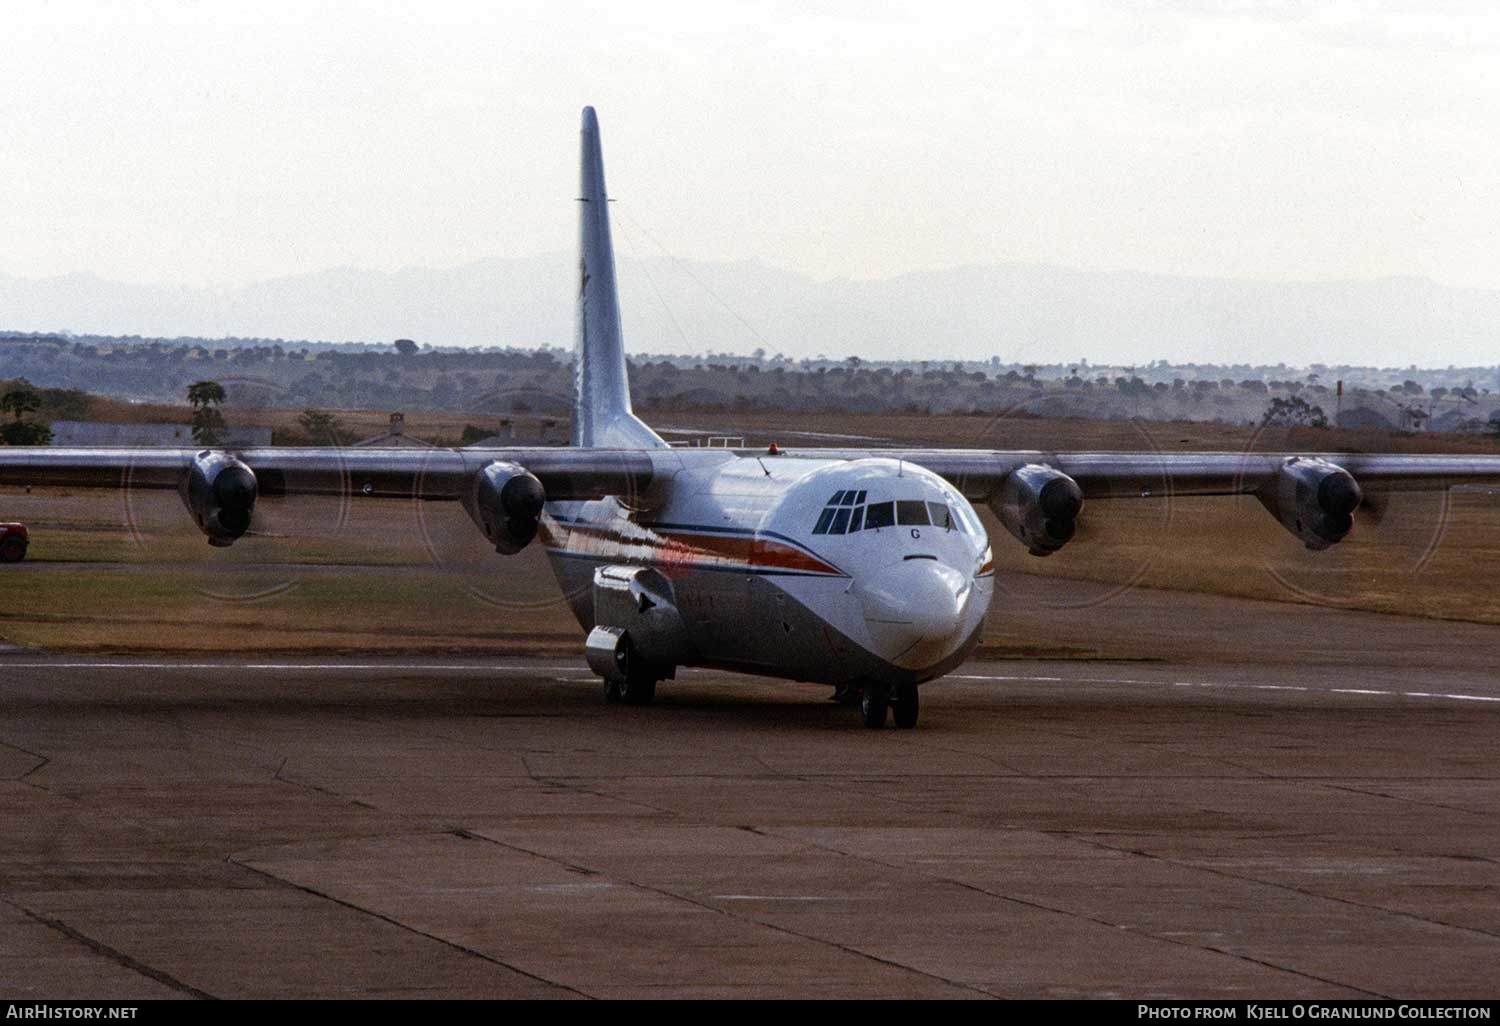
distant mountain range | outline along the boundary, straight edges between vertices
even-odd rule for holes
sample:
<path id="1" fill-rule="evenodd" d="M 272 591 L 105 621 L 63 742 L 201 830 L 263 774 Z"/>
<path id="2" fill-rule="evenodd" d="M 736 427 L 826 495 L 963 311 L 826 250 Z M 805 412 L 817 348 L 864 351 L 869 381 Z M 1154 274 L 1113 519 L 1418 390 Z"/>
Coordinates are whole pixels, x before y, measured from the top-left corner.
<path id="1" fill-rule="evenodd" d="M 627 346 L 637 353 L 778 352 L 794 357 L 858 355 L 867 359 L 983 359 L 997 354 L 1004 362 L 1059 362 L 1085 358 L 1096 364 L 1135 364 L 1157 359 L 1181 362 L 1448 366 L 1500 364 L 1500 291 L 1452 288 L 1412 277 L 1332 282 L 1259 282 L 1122 272 L 1088 272 L 1028 264 L 974 265 L 873 280 L 820 280 L 756 262 L 716 263 L 660 258 L 633 260 L 621 255 L 620 277 Z M 386 272 L 340 269 L 269 280 L 233 290 L 123 284 L 85 273 L 35 280 L 0 275 L 0 329 L 154 336 L 228 336 L 378 342 L 406 336 L 428 345 L 571 345 L 574 261 L 567 253 L 484 261 L 453 268 Z"/>

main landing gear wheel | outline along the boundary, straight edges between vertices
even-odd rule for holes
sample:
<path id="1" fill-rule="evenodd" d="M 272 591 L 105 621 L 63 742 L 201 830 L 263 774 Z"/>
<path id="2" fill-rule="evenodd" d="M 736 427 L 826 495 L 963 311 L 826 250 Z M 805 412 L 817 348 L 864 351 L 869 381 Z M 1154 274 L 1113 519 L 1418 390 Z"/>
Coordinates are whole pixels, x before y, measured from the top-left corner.
<path id="1" fill-rule="evenodd" d="M 615 661 L 618 673 L 604 680 L 604 695 L 608 703 L 635 705 L 647 705 L 653 703 L 659 676 L 652 667 L 636 656 L 627 637 L 616 652 Z"/>
<path id="2" fill-rule="evenodd" d="M 854 706 L 859 704 L 861 697 L 862 689 L 856 684 L 846 684 L 836 685 L 835 691 L 829 700 L 844 706 Z"/>
<path id="3" fill-rule="evenodd" d="M 890 703 L 890 691 L 885 685 L 867 684 L 863 689 L 860 704 L 861 722 L 868 728 L 879 729 L 884 727 Z"/>
<path id="4" fill-rule="evenodd" d="M 648 705 L 654 701 L 657 681 L 653 676 L 634 676 L 623 679 L 611 679 L 605 681 L 604 690 L 606 701 L 611 703 L 633 705 Z"/>
<path id="5" fill-rule="evenodd" d="M 914 683 L 897 687 L 891 702 L 891 706 L 895 727 L 902 729 L 913 729 L 917 724 L 919 712 L 919 689 Z"/>

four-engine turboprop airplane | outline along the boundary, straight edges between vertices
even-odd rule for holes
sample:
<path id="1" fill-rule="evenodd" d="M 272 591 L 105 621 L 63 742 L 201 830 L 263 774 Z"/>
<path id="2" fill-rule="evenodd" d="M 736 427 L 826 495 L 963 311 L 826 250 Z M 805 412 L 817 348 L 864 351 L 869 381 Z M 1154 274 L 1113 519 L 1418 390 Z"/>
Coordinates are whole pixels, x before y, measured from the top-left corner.
<path id="1" fill-rule="evenodd" d="M 0 449 L 0 484 L 176 489 L 211 545 L 227 546 L 248 532 L 258 497 L 293 493 L 458 501 L 500 554 L 513 554 L 539 538 L 586 634 L 585 655 L 610 700 L 642 704 L 681 666 L 707 666 L 830 685 L 858 695 L 865 725 L 913 727 L 918 720 L 918 686 L 956 668 L 973 648 L 992 599 L 994 570 L 989 541 L 973 503 L 988 504 L 1008 532 L 1036 556 L 1055 552 L 1071 539 L 1085 499 L 1252 494 L 1312 551 L 1342 541 L 1367 490 L 1442 489 L 1458 483 L 1500 482 L 1500 458 L 1454 456 L 811 449 L 794 451 L 671 448 L 631 411 L 598 126 L 593 108 L 583 110 L 575 413 L 571 447 L 417 450 L 262 448 L 237 451 L 148 449 Z"/>

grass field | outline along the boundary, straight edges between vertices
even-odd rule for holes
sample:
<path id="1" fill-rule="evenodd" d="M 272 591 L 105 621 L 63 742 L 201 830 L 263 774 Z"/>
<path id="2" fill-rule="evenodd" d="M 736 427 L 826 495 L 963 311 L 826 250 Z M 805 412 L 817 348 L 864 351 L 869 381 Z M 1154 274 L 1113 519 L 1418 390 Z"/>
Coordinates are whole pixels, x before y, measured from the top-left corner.
<path id="1" fill-rule="evenodd" d="M 296 652 L 300 651 L 575 652 L 582 637 L 538 549 L 508 559 L 494 554 L 456 505 L 298 499 L 262 500 L 256 535 L 227 550 L 210 549 L 173 495 L 0 491 L 0 518 L 27 521 L 35 538 L 27 564 L 0 569 L 0 637 L 13 644 L 81 652 Z M 1047 560 L 1030 557 L 985 512 L 997 557 L 1000 609 L 1014 574 L 1086 583 L 1058 590 L 1057 616 L 1101 615 L 1125 587 L 1152 587 L 1500 624 L 1500 495 L 1463 493 L 1397 496 L 1378 524 L 1361 517 L 1349 540 L 1324 553 L 1308 553 L 1251 498 L 1094 502 L 1085 510 L 1078 539 Z M 1445 439 L 1355 436 L 1318 431 L 1253 439 L 1249 430 L 1221 425 L 1039 421 L 1027 418 L 821 418 L 799 423 L 800 430 L 886 438 L 901 443 L 1067 448 L 1342 449 L 1458 448 Z M 765 441 L 775 426 L 755 416 L 681 415 L 683 425 Z M 1059 653 L 1042 637 L 1023 637 L 994 617 L 984 645 L 990 655 Z"/>

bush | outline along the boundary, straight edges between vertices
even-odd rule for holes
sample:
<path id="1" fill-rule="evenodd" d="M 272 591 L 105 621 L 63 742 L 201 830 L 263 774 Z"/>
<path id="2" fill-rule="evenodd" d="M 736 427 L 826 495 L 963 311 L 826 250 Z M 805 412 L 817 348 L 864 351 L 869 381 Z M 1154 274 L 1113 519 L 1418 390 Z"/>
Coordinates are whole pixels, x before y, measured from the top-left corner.
<path id="1" fill-rule="evenodd" d="M 1262 426 L 1306 426 L 1324 428 L 1328 426 L 1326 415 L 1322 408 L 1311 404 L 1299 397 L 1283 398 L 1272 398 L 1262 421 Z"/>
<path id="2" fill-rule="evenodd" d="M 45 445 L 51 442 L 53 435 L 49 426 L 41 423 L 18 421 L 12 421 L 0 426 L 0 439 L 7 445 L 17 446 L 36 445 Z"/>

